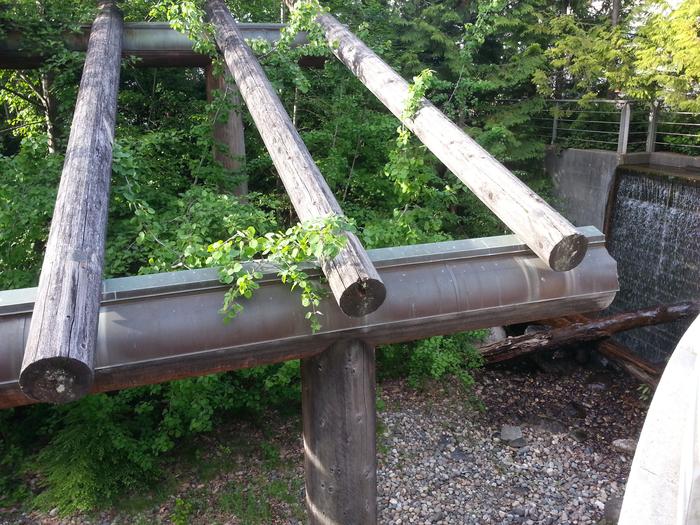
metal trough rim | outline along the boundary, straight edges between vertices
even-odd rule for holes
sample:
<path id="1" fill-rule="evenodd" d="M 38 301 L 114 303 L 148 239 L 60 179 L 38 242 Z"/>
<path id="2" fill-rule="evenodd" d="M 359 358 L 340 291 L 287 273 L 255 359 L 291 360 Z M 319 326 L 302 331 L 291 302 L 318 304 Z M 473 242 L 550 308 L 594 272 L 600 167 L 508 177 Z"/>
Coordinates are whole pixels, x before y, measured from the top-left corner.
<path id="1" fill-rule="evenodd" d="M 437 261 L 445 262 L 449 261 L 489 257 L 495 255 L 521 255 L 532 254 L 531 250 L 514 235 L 488 237 L 374 249 L 368 250 L 369 257 L 378 269 L 421 264 Z M 106 279 L 103 284 L 102 305 L 133 299 L 217 289 L 227 289 L 229 286 L 219 282 L 217 268 L 207 268 Z M 0 291 L 0 317 L 8 315 L 32 312 L 37 287 Z M 591 247 L 605 245 L 605 237 L 594 225 L 578 228 L 579 232 L 586 236 Z M 277 281 L 276 270 L 271 266 L 263 269 L 263 277 L 258 281 L 262 284 Z M 318 277 L 322 272 L 314 265 L 307 264 L 303 266 L 311 277 Z"/>
<path id="2" fill-rule="evenodd" d="M 260 288 L 233 322 L 225 326 L 218 312 L 227 286 L 218 282 L 216 269 L 194 270 L 105 280 L 98 333 L 94 392 L 106 391 L 314 356 L 338 341 L 358 338 L 376 346 L 508 323 L 521 322 L 603 309 L 612 301 L 618 288 L 616 265 L 604 247 L 604 237 L 595 227 L 580 228 L 591 246 L 582 264 L 569 272 L 554 272 L 513 235 L 373 250 L 368 252 L 387 285 L 388 297 L 384 307 L 363 318 L 346 317 L 331 298 L 321 305 L 323 329 L 312 335 L 298 298 L 269 271 L 265 274 Z M 16 384 L 36 288 L 0 291 L 0 409 L 29 403 Z M 309 272 L 318 276 L 320 272 L 311 266 Z"/>

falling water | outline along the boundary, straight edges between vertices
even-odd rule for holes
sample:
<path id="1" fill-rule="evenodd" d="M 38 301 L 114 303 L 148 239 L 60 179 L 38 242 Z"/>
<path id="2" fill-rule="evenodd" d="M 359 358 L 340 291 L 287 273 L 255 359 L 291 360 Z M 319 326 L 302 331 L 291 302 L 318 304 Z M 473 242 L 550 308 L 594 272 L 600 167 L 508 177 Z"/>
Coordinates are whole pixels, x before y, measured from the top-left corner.
<path id="1" fill-rule="evenodd" d="M 700 298 L 700 178 L 638 173 L 621 167 L 618 174 L 620 178 L 611 220 L 609 251 L 617 261 L 620 281 L 620 292 L 611 307 L 611 311 L 628 311 L 650 306 Z M 635 330 L 618 334 L 615 338 L 642 356 L 654 362 L 665 360 L 672 352 L 681 336 L 690 324 L 689 320 Z"/>

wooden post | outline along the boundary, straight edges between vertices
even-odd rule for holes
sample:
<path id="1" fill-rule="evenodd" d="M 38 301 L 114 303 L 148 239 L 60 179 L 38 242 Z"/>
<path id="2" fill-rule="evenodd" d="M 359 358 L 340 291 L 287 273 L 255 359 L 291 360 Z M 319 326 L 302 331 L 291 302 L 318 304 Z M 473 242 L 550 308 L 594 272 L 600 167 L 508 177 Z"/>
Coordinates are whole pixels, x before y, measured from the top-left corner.
<path id="1" fill-rule="evenodd" d="M 302 360 L 302 390 L 303 430 L 305 461 L 306 499 L 310 525 L 344 524 L 372 525 L 377 523 L 375 380 L 375 349 L 360 340 L 349 340 L 336 343 L 321 354 Z"/>
<path id="2" fill-rule="evenodd" d="M 343 215 L 343 212 L 295 128 L 256 58 L 245 42 L 231 14 L 222 0 L 207 0 L 206 13 L 215 28 L 216 41 L 224 56 L 227 65 L 236 83 L 299 217 L 303 221 L 335 215 Z M 350 316 L 360 317 L 375 311 L 384 301 L 386 294 L 385 287 L 362 245 L 354 234 L 347 232 L 347 245 L 335 259 L 322 262 L 322 267 L 334 295 L 342 311 Z"/>
<path id="3" fill-rule="evenodd" d="M 631 105 L 629 102 L 625 102 L 621 109 L 620 117 L 617 154 L 623 155 L 627 153 L 631 115 Z"/>
<path id="4" fill-rule="evenodd" d="M 214 150 L 214 159 L 226 169 L 239 174 L 245 165 L 245 149 L 244 130 L 240 107 L 240 94 L 235 84 L 223 76 L 214 76 L 211 64 L 206 69 L 206 92 L 208 102 L 212 102 L 214 90 L 225 92 L 230 103 L 234 106 L 227 114 L 227 118 L 224 122 L 221 115 L 214 115 L 215 120 L 213 134 L 215 143 Z M 247 178 L 231 189 L 238 196 L 246 195 L 248 191 Z"/>
<path id="5" fill-rule="evenodd" d="M 652 103 L 649 115 L 649 119 L 646 142 L 646 153 L 652 153 L 655 151 L 657 131 L 658 122 L 659 106 L 659 101 L 654 101 Z"/>
<path id="6" fill-rule="evenodd" d="M 409 84 L 347 28 L 329 14 L 321 14 L 316 19 L 323 29 L 331 50 L 342 63 L 410 130 L 488 207 L 544 261 L 553 269 L 559 271 L 570 270 L 579 264 L 585 255 L 587 244 L 585 237 L 578 233 L 572 224 L 557 212 L 426 99 L 422 99 L 419 109 L 412 117 L 405 117 L 404 110 L 411 97 Z M 292 9 L 294 0 L 284 0 Z"/>
<path id="7" fill-rule="evenodd" d="M 105 236 L 112 160 L 112 152 L 119 80 L 122 36 L 122 19 L 120 11 L 109 1 L 100 2 L 100 11 L 94 22 L 90 37 L 60 183 L 38 289 L 34 312 L 28 336 L 19 382 L 24 393 L 35 400 L 58 403 L 71 401 L 87 394 L 92 382 L 95 345 L 101 294 Z"/>

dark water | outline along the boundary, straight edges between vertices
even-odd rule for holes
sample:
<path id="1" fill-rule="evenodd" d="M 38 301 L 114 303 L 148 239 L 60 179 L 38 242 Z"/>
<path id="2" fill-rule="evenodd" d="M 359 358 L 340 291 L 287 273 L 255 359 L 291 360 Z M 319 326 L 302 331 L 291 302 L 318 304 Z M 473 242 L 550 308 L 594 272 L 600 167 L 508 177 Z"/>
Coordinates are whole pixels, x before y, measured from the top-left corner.
<path id="1" fill-rule="evenodd" d="M 642 174 L 620 168 L 618 189 L 612 217 L 608 249 L 618 263 L 621 290 L 611 307 L 611 311 L 625 311 L 690 299 L 700 298 L 700 182 L 659 174 Z M 620 333 L 615 338 L 654 363 L 668 358 L 691 321 L 687 320 Z"/>

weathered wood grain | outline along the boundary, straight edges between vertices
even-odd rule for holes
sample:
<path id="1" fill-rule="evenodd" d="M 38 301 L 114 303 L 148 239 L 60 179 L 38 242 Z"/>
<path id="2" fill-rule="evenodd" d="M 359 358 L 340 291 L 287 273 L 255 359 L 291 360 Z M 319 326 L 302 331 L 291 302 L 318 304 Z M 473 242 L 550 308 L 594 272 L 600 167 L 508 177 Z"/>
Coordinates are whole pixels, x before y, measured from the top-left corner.
<path id="1" fill-rule="evenodd" d="M 222 0 L 207 0 L 206 13 L 215 28 L 216 41 L 224 56 L 227 65 L 236 83 L 299 217 L 303 221 L 344 214 L 316 165 L 255 56 L 245 42 L 231 14 Z M 357 237 L 348 231 L 346 246 L 335 259 L 323 262 L 322 267 L 334 295 L 342 311 L 352 317 L 362 317 L 376 310 L 384 302 L 386 290 L 378 274 Z"/>
<path id="2" fill-rule="evenodd" d="M 239 91 L 232 79 L 219 75 L 214 75 L 213 68 L 210 64 L 206 69 L 206 90 L 208 103 L 213 101 L 214 91 L 220 91 L 224 93 L 232 107 L 224 118 L 217 114 L 213 115 L 215 120 L 213 132 L 213 137 L 215 142 L 214 153 L 214 159 L 226 169 L 234 173 L 240 173 L 245 163 L 245 144 L 244 129 L 240 106 L 241 102 Z M 242 196 L 248 193 L 247 178 L 235 186 L 226 189 L 232 191 L 235 195 Z"/>
<path id="3" fill-rule="evenodd" d="M 520 336 L 512 337 L 482 347 L 478 350 L 488 363 L 498 362 L 529 354 L 534 352 L 562 347 L 576 343 L 599 340 L 610 336 L 615 333 L 641 327 L 665 323 L 697 315 L 700 310 L 700 302 L 694 301 L 686 301 L 670 305 L 664 305 L 598 318 L 588 318 L 580 315 L 576 322 L 560 325 L 553 329 Z"/>
<path id="4" fill-rule="evenodd" d="M 376 467 L 375 348 L 359 340 L 339 341 L 318 355 L 302 360 L 302 403 L 306 490 L 306 501 L 311 525 L 326 525 L 330 523 L 366 525 L 376 524 L 377 516 Z"/>
<path id="5" fill-rule="evenodd" d="M 122 13 L 110 2 L 101 2 L 100 11 L 94 22 L 90 38 L 60 184 L 40 279 L 37 300 L 25 350 L 19 382 L 24 393 L 32 399 L 56 403 L 68 402 L 87 394 L 92 384 L 96 332 L 101 293 L 106 221 L 107 217 L 117 96 L 119 77 L 122 31 Z"/>
<path id="6" fill-rule="evenodd" d="M 333 53 L 368 89 L 494 213 L 544 261 L 555 271 L 567 271 L 578 265 L 584 257 L 587 247 L 586 239 L 575 230 L 574 226 L 548 204 L 426 99 L 422 99 L 419 109 L 411 118 L 403 115 L 410 96 L 409 84 L 347 28 L 329 14 L 322 14 L 315 19 L 321 25 Z M 293 9 L 294 0 L 284 0 Z"/>

